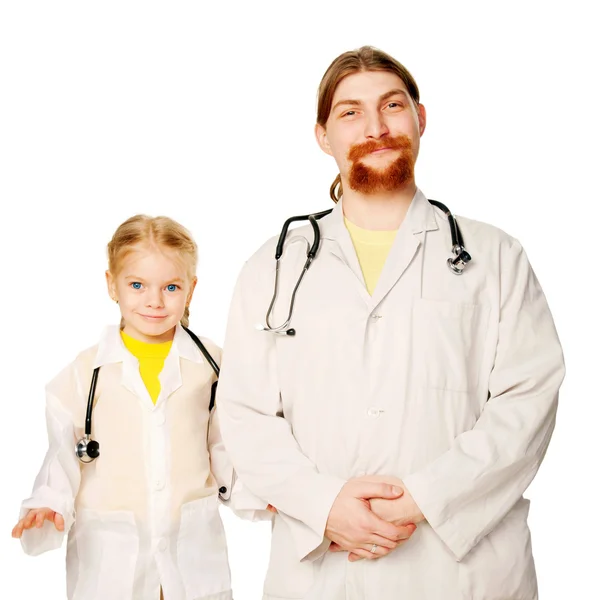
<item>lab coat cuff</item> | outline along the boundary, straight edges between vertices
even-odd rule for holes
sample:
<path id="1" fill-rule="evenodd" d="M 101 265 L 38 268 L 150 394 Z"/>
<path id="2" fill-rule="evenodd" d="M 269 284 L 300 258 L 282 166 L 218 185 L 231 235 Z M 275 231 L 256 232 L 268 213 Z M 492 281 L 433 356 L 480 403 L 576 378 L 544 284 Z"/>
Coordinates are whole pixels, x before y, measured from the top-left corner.
<path id="1" fill-rule="evenodd" d="M 330 541 L 324 537 L 326 526 L 331 509 L 342 488 L 346 484 L 346 480 L 335 477 L 319 474 L 320 483 L 319 490 L 315 492 L 312 513 L 306 523 L 297 523 L 291 527 L 297 553 L 299 560 L 315 561 L 329 549 Z"/>
<path id="2" fill-rule="evenodd" d="M 403 478 L 403 485 L 410 494 L 424 516 L 427 522 L 454 556 L 457 562 L 461 561 L 470 551 L 476 545 L 476 541 L 470 542 L 461 535 L 458 523 L 451 517 L 445 515 L 445 506 L 440 503 L 440 493 L 430 483 L 429 479 L 422 474 L 416 473 Z"/>
<path id="3" fill-rule="evenodd" d="M 229 501 L 224 503 L 240 518 L 251 521 L 272 520 L 274 514 L 267 510 L 267 503 L 250 492 L 240 479 L 234 476 L 235 480 Z"/>
<path id="4" fill-rule="evenodd" d="M 60 547 L 63 539 L 72 526 L 75 520 L 74 502 L 72 498 L 68 498 L 45 485 L 35 490 L 34 495 L 22 502 L 19 519 L 23 518 L 31 509 L 42 508 L 49 508 L 64 517 L 65 524 L 64 531 L 58 531 L 52 522 L 45 520 L 41 528 L 34 527 L 23 531 L 21 539 L 21 544 L 26 554 L 35 555 Z"/>
<path id="5" fill-rule="evenodd" d="M 223 456 L 227 460 L 217 461 L 211 456 L 211 470 L 217 486 L 218 488 L 219 498 L 225 505 L 230 500 L 236 479 L 236 475 L 232 465 L 226 456 Z"/>

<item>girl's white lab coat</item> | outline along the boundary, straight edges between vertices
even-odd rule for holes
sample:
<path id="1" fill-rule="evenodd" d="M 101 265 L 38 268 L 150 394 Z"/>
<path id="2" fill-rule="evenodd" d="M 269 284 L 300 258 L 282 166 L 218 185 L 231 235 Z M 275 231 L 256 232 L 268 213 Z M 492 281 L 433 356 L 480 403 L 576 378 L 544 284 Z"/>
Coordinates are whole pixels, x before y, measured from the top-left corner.
<path id="1" fill-rule="evenodd" d="M 343 223 L 342 202 L 320 222 L 322 246 L 298 291 L 291 325 L 296 336 L 278 336 L 260 330 L 273 294 L 275 238 L 269 241 L 246 264 L 238 280 L 232 304 L 218 395 L 222 433 L 238 475 L 251 492 L 280 510 L 274 521 L 270 563 L 264 589 L 264 600 L 302 599 L 310 600 L 535 600 L 537 589 L 527 518 L 530 502 L 522 497 L 541 463 L 554 427 L 558 389 L 564 375 L 562 352 L 545 298 L 519 242 L 491 225 L 459 218 L 466 246 L 473 258 L 462 276 L 456 276 L 445 265 L 452 245 L 446 217 L 418 191 L 399 231 L 372 297 L 367 293 L 352 242 Z M 346 553 L 330 553 L 323 534 L 330 509 L 345 480 L 368 474 L 400 476 L 427 519 L 406 544 L 381 559 L 348 563 Z M 280 270 L 280 289 L 271 323 L 280 324 L 287 318 L 291 293 L 305 262 L 307 245 L 313 242 L 312 229 L 308 225 L 289 234 Z"/>
<path id="2" fill-rule="evenodd" d="M 47 415 L 49 449 L 30 498 L 22 504 L 21 517 L 31 508 L 49 507 L 64 516 L 67 534 L 67 587 L 70 600 L 159 600 L 161 585 L 166 600 L 230 600 L 232 596 L 225 535 L 218 511 L 218 490 L 222 487 L 222 500 L 229 501 L 234 474 L 221 441 L 215 410 L 209 420 L 209 401 L 215 374 L 187 333 L 178 326 L 160 378 L 161 392 L 154 406 L 139 373 L 138 360 L 123 346 L 118 327 L 109 328 L 98 345 L 83 352 L 47 386 Z M 74 452 L 76 440 L 83 436 L 87 399 L 93 368 L 100 367 L 94 407 L 92 437 L 100 443 L 100 457 L 91 464 L 81 465 Z M 46 520 L 42 529 L 25 530 L 21 542 L 26 552 L 34 555 L 60 546 L 64 535 Z M 211 341 L 202 340 L 215 360 L 220 361 L 220 350 Z"/>

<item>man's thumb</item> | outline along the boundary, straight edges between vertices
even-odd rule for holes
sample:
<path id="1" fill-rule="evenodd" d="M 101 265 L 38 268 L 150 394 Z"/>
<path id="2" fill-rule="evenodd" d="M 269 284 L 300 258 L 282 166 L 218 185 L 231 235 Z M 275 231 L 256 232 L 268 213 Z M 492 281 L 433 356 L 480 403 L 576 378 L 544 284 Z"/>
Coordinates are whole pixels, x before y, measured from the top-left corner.
<path id="1" fill-rule="evenodd" d="M 361 488 L 360 493 L 360 497 L 366 499 L 380 498 L 389 499 L 395 499 L 401 497 L 404 492 L 402 488 L 391 484 L 381 483 L 375 483 L 365 482 Z"/>

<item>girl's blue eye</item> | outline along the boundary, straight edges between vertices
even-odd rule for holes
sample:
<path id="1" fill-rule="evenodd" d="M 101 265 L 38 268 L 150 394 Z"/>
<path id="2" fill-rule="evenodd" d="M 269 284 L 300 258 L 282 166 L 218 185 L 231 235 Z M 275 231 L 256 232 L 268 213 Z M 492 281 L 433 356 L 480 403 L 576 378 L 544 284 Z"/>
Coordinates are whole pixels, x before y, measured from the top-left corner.
<path id="1" fill-rule="evenodd" d="M 174 284 L 169 284 L 167 287 L 167 289 L 169 292 L 173 292 L 177 290 L 178 288 L 178 286 Z"/>
<path id="2" fill-rule="evenodd" d="M 141 289 L 142 285 L 140 282 L 132 282 L 131 284 L 132 288 L 137 290 Z"/>

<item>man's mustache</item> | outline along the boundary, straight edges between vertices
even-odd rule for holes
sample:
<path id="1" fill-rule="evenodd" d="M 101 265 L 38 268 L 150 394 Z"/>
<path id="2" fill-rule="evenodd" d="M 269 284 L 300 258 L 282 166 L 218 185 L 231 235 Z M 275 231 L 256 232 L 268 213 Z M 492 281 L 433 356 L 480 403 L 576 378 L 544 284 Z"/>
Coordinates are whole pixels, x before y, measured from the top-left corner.
<path id="1" fill-rule="evenodd" d="M 412 144 L 410 139 L 405 135 L 399 135 L 394 137 L 389 137 L 382 140 L 370 140 L 366 142 L 352 146 L 348 152 L 347 158 L 351 162 L 355 162 L 374 151 L 380 149 L 386 148 L 403 151 L 408 150 L 412 150 Z"/>

